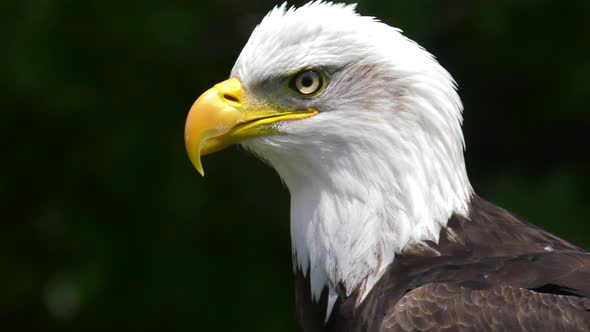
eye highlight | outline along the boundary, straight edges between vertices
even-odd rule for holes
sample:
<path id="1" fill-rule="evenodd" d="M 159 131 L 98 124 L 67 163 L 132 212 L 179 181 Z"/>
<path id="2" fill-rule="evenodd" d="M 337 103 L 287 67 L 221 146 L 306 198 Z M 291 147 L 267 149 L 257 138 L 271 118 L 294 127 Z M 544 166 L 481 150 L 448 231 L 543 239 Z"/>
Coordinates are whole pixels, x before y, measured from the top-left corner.
<path id="1" fill-rule="evenodd" d="M 292 77 L 289 82 L 289 88 L 294 92 L 302 96 L 313 96 L 319 93 L 324 88 L 326 84 L 326 80 L 324 74 L 316 70 L 304 70 L 297 73 Z"/>

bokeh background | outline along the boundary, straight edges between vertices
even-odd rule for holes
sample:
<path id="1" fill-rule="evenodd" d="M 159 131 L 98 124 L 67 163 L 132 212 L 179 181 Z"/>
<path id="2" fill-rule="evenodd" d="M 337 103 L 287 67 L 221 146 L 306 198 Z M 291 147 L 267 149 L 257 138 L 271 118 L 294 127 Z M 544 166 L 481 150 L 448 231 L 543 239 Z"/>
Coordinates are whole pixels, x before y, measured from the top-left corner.
<path id="1" fill-rule="evenodd" d="M 2 153 L 0 180 L 0 330 L 5 331 L 295 331 L 288 219 L 288 195 L 274 171 L 240 149 L 232 148 L 203 159 L 208 176 L 201 178 L 188 161 L 183 144 L 183 129 L 186 113 L 195 98 L 213 84 L 226 78 L 249 33 L 276 1 L 118 0 L 19 0 L 0 3 L 0 69 Z M 458 81 L 465 108 L 468 171 L 478 194 L 585 248 L 590 248 L 590 164 L 589 160 L 590 106 L 590 2 L 586 0 L 404 1 L 365 1 L 360 1 L 359 10 L 398 27 L 437 56 Z"/>

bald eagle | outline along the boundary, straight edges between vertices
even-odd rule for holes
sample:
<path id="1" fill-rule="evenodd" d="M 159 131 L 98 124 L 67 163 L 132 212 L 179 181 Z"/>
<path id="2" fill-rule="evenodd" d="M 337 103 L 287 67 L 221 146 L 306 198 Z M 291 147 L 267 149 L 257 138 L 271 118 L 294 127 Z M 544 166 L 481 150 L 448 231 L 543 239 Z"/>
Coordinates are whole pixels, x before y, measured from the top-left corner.
<path id="1" fill-rule="evenodd" d="M 590 253 L 526 222 L 477 196 L 470 185 L 463 156 L 462 105 L 452 77 L 428 52 L 399 31 L 371 17 L 357 15 L 355 6 L 314 1 L 298 8 L 275 7 L 255 29 L 233 67 L 230 77 L 199 96 L 187 116 L 184 141 L 192 163 L 202 175 L 201 156 L 237 143 L 259 156 L 277 171 L 291 194 L 290 224 L 298 322 L 304 331 L 477 331 L 492 330 L 515 331 L 590 331 Z"/>

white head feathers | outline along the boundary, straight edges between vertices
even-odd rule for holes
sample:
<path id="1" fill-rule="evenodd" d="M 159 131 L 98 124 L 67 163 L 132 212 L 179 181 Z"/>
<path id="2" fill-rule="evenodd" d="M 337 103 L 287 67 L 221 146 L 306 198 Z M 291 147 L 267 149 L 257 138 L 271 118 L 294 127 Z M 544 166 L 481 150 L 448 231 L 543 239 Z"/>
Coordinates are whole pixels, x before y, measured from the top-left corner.
<path id="1" fill-rule="evenodd" d="M 336 295 L 347 296 L 356 290 L 360 290 L 360 303 L 394 258 L 409 242 L 428 240 L 437 241 L 439 232 L 453 213 L 465 214 L 472 191 L 465 171 L 461 125 L 462 106 L 451 77 L 428 52 L 402 35 L 400 31 L 372 18 L 357 15 L 354 5 L 313 2 L 297 9 L 281 6 L 271 11 L 254 31 L 232 70 L 232 75 L 240 78 L 248 91 L 257 99 L 267 103 L 316 108 L 321 112 L 312 118 L 280 123 L 277 128 L 286 135 L 267 136 L 250 139 L 242 144 L 269 162 L 281 176 L 291 193 L 291 232 L 295 266 L 311 276 L 312 296 L 317 299 L 326 285 L 335 300 Z M 283 96 L 273 84 L 275 78 L 283 77 L 303 68 L 316 68 L 327 72 L 328 84 L 324 91 L 310 99 L 296 100 L 291 96 Z M 336 294 L 340 284 L 346 294 Z"/>

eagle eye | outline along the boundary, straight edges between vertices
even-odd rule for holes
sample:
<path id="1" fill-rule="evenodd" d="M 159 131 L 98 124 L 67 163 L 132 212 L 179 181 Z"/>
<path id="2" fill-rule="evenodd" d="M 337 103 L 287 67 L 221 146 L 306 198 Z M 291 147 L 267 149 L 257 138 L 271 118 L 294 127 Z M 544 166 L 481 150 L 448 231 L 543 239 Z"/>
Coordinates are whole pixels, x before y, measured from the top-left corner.
<path id="1" fill-rule="evenodd" d="M 324 88 L 326 84 L 326 80 L 324 75 L 320 71 L 314 70 L 304 70 L 299 72 L 292 76 L 289 82 L 289 88 L 294 92 L 301 96 L 313 96 L 319 93 Z"/>

